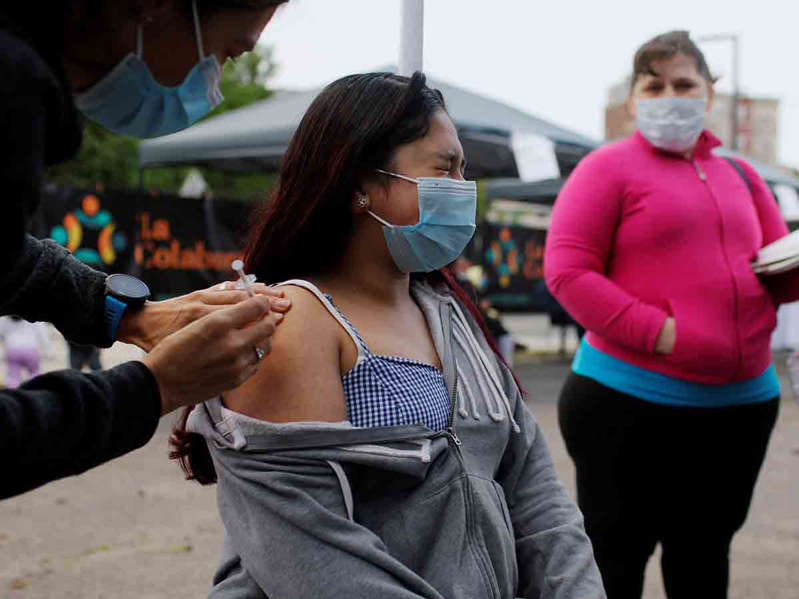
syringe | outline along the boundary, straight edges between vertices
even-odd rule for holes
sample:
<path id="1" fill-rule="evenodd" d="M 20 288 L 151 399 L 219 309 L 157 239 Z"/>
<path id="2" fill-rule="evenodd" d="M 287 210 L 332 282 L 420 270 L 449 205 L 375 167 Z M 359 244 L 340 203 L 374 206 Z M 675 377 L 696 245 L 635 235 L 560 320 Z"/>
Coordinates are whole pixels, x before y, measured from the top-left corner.
<path id="1" fill-rule="evenodd" d="M 231 268 L 238 273 L 240 281 L 246 291 L 250 297 L 254 297 L 255 293 L 253 292 L 251 282 L 249 277 L 245 273 L 243 269 L 244 265 L 242 260 L 236 259 L 231 264 Z"/>
<path id="2" fill-rule="evenodd" d="M 242 285 L 249 296 L 254 298 L 255 294 L 252 288 L 252 284 L 250 276 L 246 275 L 243 269 L 244 265 L 241 260 L 237 259 L 231 263 L 231 268 L 238 273 L 241 285 Z M 260 362 L 266 354 L 264 350 L 257 346 L 253 347 L 258 362 Z"/>

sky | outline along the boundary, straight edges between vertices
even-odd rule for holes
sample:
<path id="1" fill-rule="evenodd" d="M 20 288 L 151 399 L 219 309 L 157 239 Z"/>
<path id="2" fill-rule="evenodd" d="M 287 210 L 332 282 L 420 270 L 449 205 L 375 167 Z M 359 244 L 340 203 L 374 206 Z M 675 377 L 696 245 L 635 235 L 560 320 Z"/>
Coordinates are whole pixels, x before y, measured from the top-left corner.
<path id="1" fill-rule="evenodd" d="M 728 32 L 740 35 L 740 80 L 742 92 L 757 97 L 772 97 L 780 99 L 778 158 L 784 164 L 799 169 L 799 70 L 795 69 L 799 51 L 799 3 L 792 0 L 705 0 L 648 2 L 641 0 L 548 0 L 425 0 L 424 70 L 433 77 L 504 102 L 522 110 L 597 139 L 602 139 L 608 87 L 629 74 L 633 54 L 639 45 L 656 34 L 675 29 L 687 29 L 694 37 Z M 321 86 L 341 76 L 398 62 L 401 0 L 291 0 L 281 7 L 262 35 L 261 43 L 273 47 L 278 70 L 270 85 L 277 88 L 306 89 Z M 731 90 L 732 55 L 729 42 L 710 42 L 701 45 L 713 73 L 722 77 L 716 88 L 723 92 Z"/>

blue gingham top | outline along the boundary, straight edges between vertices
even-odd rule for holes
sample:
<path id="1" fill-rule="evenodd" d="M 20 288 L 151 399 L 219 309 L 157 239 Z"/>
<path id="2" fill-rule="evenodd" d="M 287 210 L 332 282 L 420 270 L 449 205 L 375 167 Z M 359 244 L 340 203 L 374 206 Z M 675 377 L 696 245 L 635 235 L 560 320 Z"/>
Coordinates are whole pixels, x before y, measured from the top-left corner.
<path id="1" fill-rule="evenodd" d="M 432 365 L 404 357 L 375 354 L 371 352 L 360 334 L 335 305 L 331 297 L 325 294 L 331 305 L 341 317 L 357 346 L 359 356 L 355 366 L 341 378 L 347 403 L 349 420 L 355 427 L 374 427 L 415 424 L 420 423 L 433 430 L 443 430 L 449 426 L 450 400 L 442 372 Z"/>

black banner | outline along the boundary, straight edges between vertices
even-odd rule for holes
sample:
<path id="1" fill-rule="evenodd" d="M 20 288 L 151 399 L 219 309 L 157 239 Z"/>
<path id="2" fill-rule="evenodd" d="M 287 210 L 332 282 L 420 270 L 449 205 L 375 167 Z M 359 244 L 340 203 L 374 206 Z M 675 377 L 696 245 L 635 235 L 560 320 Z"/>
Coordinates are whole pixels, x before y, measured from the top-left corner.
<path id="1" fill-rule="evenodd" d="M 108 272 L 124 272 L 140 277 L 150 287 L 153 299 L 163 299 L 206 287 L 232 277 L 230 262 L 240 256 L 252 204 L 236 200 L 207 199 L 189 199 L 167 194 L 153 196 L 137 191 L 115 191 L 106 193 L 66 188 L 53 187 L 45 190 L 41 205 L 33 220 L 33 234 L 41 238 L 51 238 L 68 248 L 76 257 L 95 268 Z"/>
<path id="2" fill-rule="evenodd" d="M 95 268 L 108 272 L 123 272 L 138 276 L 150 287 L 153 299 L 164 299 L 206 287 L 232 277 L 231 262 L 240 256 L 253 204 L 241 201 L 214 198 L 189 199 L 167 194 L 153 196 L 136 190 L 103 192 L 57 187 L 45 189 L 41 205 L 33 221 L 33 234 L 41 238 L 52 238 L 68 248 L 80 259 Z M 496 201 L 487 219 L 480 226 L 467 254 L 475 263 L 483 265 L 483 292 L 499 309 L 549 311 L 553 301 L 543 281 L 543 253 L 546 234 L 546 219 L 530 220 L 530 205 L 505 202 L 505 209 Z"/>
<path id="3" fill-rule="evenodd" d="M 494 306 L 506 310 L 545 310 L 546 298 L 541 294 L 545 289 L 543 278 L 543 255 L 546 236 L 546 230 L 518 226 L 483 223 L 483 251 L 482 262 L 485 279 L 484 293 Z"/>

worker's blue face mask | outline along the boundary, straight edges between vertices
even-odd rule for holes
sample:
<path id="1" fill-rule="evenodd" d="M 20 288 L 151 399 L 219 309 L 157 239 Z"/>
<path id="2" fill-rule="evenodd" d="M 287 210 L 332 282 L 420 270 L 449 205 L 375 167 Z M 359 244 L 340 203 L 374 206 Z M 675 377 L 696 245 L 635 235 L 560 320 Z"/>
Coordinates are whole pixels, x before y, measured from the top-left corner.
<path id="1" fill-rule="evenodd" d="M 138 30 L 137 52 L 129 54 L 101 80 L 85 92 L 76 95 L 75 100 L 77 106 L 88 118 L 117 133 L 140 138 L 148 138 L 169 134 L 186 128 L 209 112 L 223 100 L 220 88 L 221 68 L 215 56 L 204 56 L 199 19 L 195 2 L 193 2 L 195 33 L 200 61 L 194 67 L 179 86 L 170 88 L 161 85 L 153 77 L 142 57 L 142 29 Z"/>
<path id="2" fill-rule="evenodd" d="M 414 225 L 400 226 L 389 223 L 369 210 L 369 214 L 383 225 L 383 232 L 391 255 L 398 268 L 403 272 L 430 272 L 453 262 L 464 250 L 474 234 L 475 228 L 477 191 L 475 181 L 464 181 L 448 178 L 424 177 L 416 179 L 378 169 L 381 173 L 417 184 L 419 208 L 419 222 Z"/>

